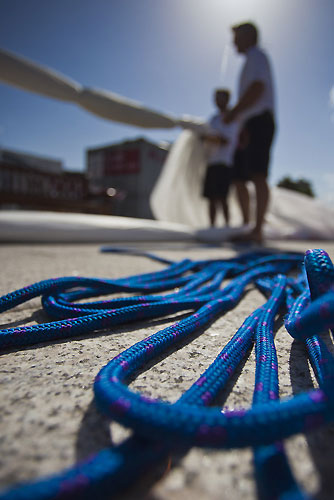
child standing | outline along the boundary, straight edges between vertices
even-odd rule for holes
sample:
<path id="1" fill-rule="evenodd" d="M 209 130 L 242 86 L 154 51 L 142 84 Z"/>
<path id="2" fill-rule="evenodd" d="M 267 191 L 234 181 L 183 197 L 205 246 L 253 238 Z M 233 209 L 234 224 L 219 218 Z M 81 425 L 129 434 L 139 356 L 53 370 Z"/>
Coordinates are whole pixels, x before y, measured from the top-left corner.
<path id="1" fill-rule="evenodd" d="M 227 89 L 216 89 L 214 93 L 214 98 L 218 111 L 210 120 L 208 124 L 209 129 L 206 134 L 201 136 L 207 146 L 208 154 L 208 164 L 204 182 L 203 192 L 203 196 L 208 199 L 208 203 L 209 215 L 211 226 L 215 226 L 217 211 L 221 205 L 226 225 L 229 225 L 230 217 L 227 198 L 232 179 L 233 156 L 237 140 L 237 125 L 234 123 L 228 124 L 224 123 L 224 116 L 227 110 L 230 94 Z"/>

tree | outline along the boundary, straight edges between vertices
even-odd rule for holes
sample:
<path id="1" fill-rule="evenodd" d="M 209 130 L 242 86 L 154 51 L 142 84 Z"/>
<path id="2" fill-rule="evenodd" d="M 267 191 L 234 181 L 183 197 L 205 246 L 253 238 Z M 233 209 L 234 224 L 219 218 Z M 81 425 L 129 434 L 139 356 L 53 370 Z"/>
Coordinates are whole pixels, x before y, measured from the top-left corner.
<path id="1" fill-rule="evenodd" d="M 290 177 L 288 176 L 284 176 L 277 184 L 277 186 L 280 187 L 296 191 L 311 197 L 315 197 L 315 195 L 311 182 L 303 178 L 298 179 L 294 180 Z"/>

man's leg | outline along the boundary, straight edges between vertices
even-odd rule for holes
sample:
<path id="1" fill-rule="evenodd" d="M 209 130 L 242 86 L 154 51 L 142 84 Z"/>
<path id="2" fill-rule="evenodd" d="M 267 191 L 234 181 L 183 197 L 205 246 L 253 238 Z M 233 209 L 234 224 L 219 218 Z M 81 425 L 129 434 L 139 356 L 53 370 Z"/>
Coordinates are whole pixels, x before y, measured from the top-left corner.
<path id="1" fill-rule="evenodd" d="M 266 178 L 264 174 L 257 173 L 252 177 L 252 181 L 255 185 L 256 203 L 256 223 L 252 234 L 257 242 L 262 242 L 262 230 L 266 212 L 268 207 L 270 193 L 268 184 Z"/>
<path id="2" fill-rule="evenodd" d="M 268 206 L 270 193 L 267 181 L 267 177 L 270 158 L 270 152 L 275 130 L 275 124 L 272 116 L 270 112 L 266 112 L 259 116 L 254 118 L 249 125 L 251 129 L 249 156 L 249 163 L 252 172 L 251 179 L 255 186 L 256 204 L 256 217 L 255 226 L 251 234 L 253 240 L 260 243 L 262 242 L 263 233 L 263 225 Z"/>
<path id="3" fill-rule="evenodd" d="M 244 224 L 248 224 L 249 223 L 250 213 L 250 201 L 249 192 L 245 181 L 239 180 L 235 180 L 234 182 L 236 189 L 237 196 L 242 215 Z"/>

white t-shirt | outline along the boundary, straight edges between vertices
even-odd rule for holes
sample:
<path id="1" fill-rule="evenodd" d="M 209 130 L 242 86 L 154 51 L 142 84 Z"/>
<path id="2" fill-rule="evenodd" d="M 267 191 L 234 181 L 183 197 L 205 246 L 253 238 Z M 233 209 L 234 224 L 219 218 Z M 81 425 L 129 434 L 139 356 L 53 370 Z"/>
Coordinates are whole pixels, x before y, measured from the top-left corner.
<path id="1" fill-rule="evenodd" d="M 209 150 L 208 163 L 223 163 L 228 166 L 232 166 L 233 162 L 233 157 L 236 145 L 237 139 L 238 128 L 239 128 L 237 123 L 233 122 L 229 124 L 225 124 L 223 120 L 223 113 L 218 113 L 210 119 L 208 124 L 209 128 L 209 134 L 211 130 L 213 135 L 221 136 L 227 139 L 229 143 L 222 145 L 210 145 Z"/>
<path id="2" fill-rule="evenodd" d="M 242 69 L 240 77 L 238 95 L 239 99 L 243 96 L 248 87 L 255 81 L 260 81 L 264 83 L 264 91 L 257 102 L 252 106 L 243 112 L 240 118 L 242 122 L 246 121 L 250 117 L 256 116 L 268 110 L 274 113 L 275 104 L 274 101 L 274 92 L 271 68 L 267 55 L 257 46 L 253 46 L 246 51 L 246 61 Z"/>

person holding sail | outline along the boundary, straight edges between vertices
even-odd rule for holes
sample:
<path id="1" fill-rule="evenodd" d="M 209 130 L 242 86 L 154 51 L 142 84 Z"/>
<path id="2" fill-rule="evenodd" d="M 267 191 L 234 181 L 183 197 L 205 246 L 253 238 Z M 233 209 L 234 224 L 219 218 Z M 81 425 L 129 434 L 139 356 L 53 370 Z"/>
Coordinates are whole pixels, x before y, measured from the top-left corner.
<path id="1" fill-rule="evenodd" d="M 242 238 L 259 243 L 263 241 L 263 225 L 269 201 L 269 187 L 267 181 L 271 147 L 275 131 L 274 88 L 271 67 L 268 57 L 263 50 L 258 47 L 258 31 L 253 23 L 243 23 L 232 28 L 234 35 L 234 43 L 237 51 L 245 56 L 246 60 L 240 74 L 238 100 L 234 107 L 227 112 L 224 119 L 226 124 L 238 121 L 241 125 L 242 134 L 247 137 L 247 145 L 242 149 L 237 149 L 235 154 L 234 177 L 238 200 L 242 212 L 244 224 L 248 224 L 250 220 L 250 202 L 247 181 L 251 181 L 255 185 L 256 207 L 256 218 L 254 228 Z"/>
<path id="2" fill-rule="evenodd" d="M 204 181 L 203 196 L 208 199 L 208 207 L 211 226 L 215 226 L 217 213 L 218 210 L 221 206 L 226 225 L 229 225 L 230 217 L 228 202 L 228 195 L 232 177 L 233 155 L 235 147 L 235 141 L 237 137 L 237 129 L 236 124 L 232 123 L 228 125 L 224 122 L 224 118 L 230 98 L 230 93 L 227 89 L 219 88 L 214 91 L 214 99 L 217 111 L 208 122 L 208 132 L 201 135 L 208 157 L 207 161 L 208 163 Z"/>

